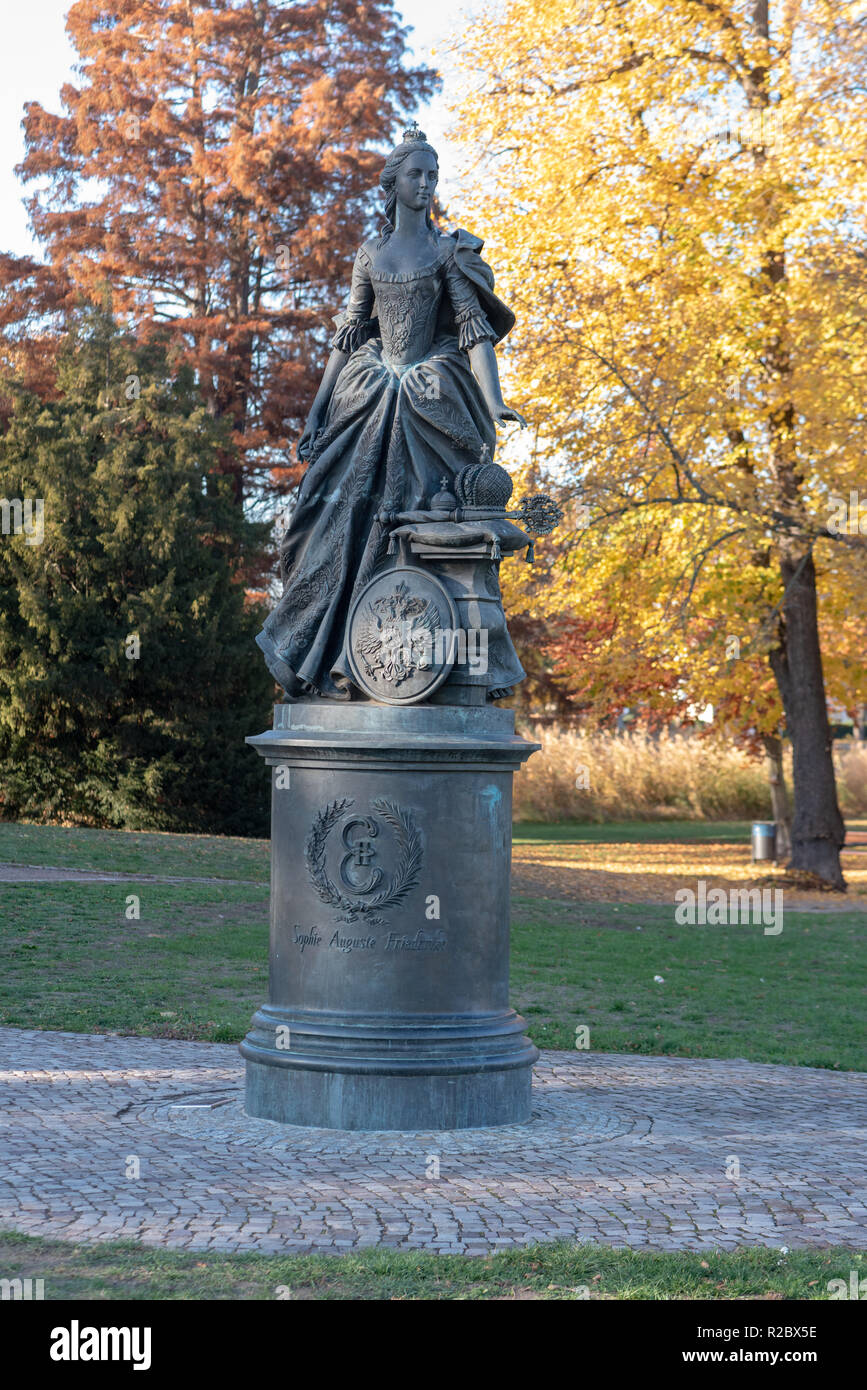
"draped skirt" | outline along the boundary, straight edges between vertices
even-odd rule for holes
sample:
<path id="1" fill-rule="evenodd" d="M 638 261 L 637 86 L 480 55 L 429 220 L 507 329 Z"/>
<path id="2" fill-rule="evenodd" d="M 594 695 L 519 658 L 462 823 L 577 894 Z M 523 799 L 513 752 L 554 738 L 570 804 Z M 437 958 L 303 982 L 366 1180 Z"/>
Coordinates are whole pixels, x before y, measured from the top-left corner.
<path id="1" fill-rule="evenodd" d="M 395 562 L 388 555 L 388 529 L 377 519 L 380 511 L 420 510 L 465 467 L 478 461 L 484 444 L 493 456 L 496 440 L 494 426 L 465 353 L 454 336 L 440 336 L 422 361 L 407 367 L 394 367 L 384 358 L 380 340 L 371 340 L 352 354 L 337 379 L 324 424 L 280 550 L 285 592 L 256 639 L 274 676 L 289 694 L 314 693 L 338 699 L 351 699 L 351 681 L 345 649 L 346 622 L 355 597 L 377 571 Z"/>

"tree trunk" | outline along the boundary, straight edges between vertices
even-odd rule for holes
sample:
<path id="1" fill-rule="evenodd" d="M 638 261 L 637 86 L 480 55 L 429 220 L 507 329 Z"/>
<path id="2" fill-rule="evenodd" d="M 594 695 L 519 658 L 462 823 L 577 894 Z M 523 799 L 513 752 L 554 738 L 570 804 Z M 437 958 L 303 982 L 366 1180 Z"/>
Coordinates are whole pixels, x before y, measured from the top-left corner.
<path id="1" fill-rule="evenodd" d="M 791 855 L 791 811 L 784 777 L 782 741 L 775 733 L 761 736 L 766 755 L 773 816 L 776 826 L 776 859 L 783 862 Z"/>
<path id="2" fill-rule="evenodd" d="M 839 858 L 845 832 L 838 804 L 819 638 L 815 568 L 811 551 L 799 552 L 796 545 L 785 545 L 781 559 L 781 573 L 786 592 L 782 611 L 781 644 L 769 654 L 785 710 L 787 729 L 792 742 L 794 808 L 791 859 L 787 867 L 816 874 L 834 888 L 846 891 Z"/>
<path id="3" fill-rule="evenodd" d="M 794 816 L 792 824 L 790 868 L 815 874 L 833 888 L 846 891 L 839 858 L 845 832 L 838 805 L 819 638 L 815 567 L 811 549 L 788 536 L 779 543 L 780 567 L 785 593 L 779 626 L 779 641 L 769 654 L 784 708 L 787 731 L 792 742 Z M 790 391 L 792 360 L 788 328 L 777 327 L 765 348 L 764 359 L 773 391 L 769 398 L 768 426 L 772 465 L 777 484 L 777 499 L 781 509 L 796 514 L 803 509 L 802 494 L 803 481 L 797 449 L 797 417 Z M 780 304 L 787 298 L 785 232 L 771 198 L 766 207 L 767 217 L 762 271 L 768 294 Z M 747 97 L 752 110 L 766 113 L 770 100 L 766 46 L 769 40 L 769 0 L 753 0 L 753 29 L 760 41 L 762 58 L 750 72 Z M 757 173 L 765 170 L 766 153 L 763 145 L 757 145 L 754 156 Z M 782 316 L 782 324 L 788 323 L 789 313 Z"/>

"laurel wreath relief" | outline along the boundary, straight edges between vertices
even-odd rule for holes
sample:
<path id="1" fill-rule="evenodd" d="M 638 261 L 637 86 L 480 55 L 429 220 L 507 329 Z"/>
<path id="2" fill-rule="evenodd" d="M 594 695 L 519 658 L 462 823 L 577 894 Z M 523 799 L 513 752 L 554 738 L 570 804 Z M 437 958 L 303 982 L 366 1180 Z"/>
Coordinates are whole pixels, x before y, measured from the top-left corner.
<path id="1" fill-rule="evenodd" d="M 422 859 L 422 846 L 420 833 L 410 812 L 383 798 L 374 799 L 370 806 L 395 832 L 400 854 L 398 866 L 390 884 L 366 899 L 349 897 L 341 892 L 328 875 L 325 860 L 326 846 L 329 834 L 336 823 L 354 804 L 352 797 L 330 802 L 316 814 L 305 844 L 305 859 L 310 876 L 320 900 L 344 912 L 346 920 L 352 921 L 362 914 L 367 914 L 399 903 L 418 882 Z"/>

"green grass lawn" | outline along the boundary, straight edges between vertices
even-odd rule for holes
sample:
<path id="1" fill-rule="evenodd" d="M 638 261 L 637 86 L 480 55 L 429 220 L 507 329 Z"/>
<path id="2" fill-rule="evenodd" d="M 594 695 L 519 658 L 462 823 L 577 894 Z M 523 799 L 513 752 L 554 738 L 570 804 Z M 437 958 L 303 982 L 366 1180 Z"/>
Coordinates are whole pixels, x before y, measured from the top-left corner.
<path id="1" fill-rule="evenodd" d="M 863 944 L 864 912 L 819 913 L 786 912 L 780 936 L 764 936 L 760 927 L 677 926 L 672 908 L 605 903 L 575 908 L 568 904 L 519 898 L 514 901 L 511 976 L 513 1005 L 527 1018 L 532 1038 L 540 1048 L 574 1047 L 576 1024 L 588 1025 L 591 1050 L 727 1058 L 867 1071 L 867 1038 L 863 1024 L 867 961 Z"/>
<path id="2" fill-rule="evenodd" d="M 692 821 L 671 820 L 654 822 L 646 821 L 594 823 L 571 821 L 553 823 L 531 822 L 516 822 L 513 829 L 513 840 L 515 844 L 536 843 L 666 843 L 680 841 L 702 842 L 749 843 L 752 823 L 748 821 Z"/>
<path id="3" fill-rule="evenodd" d="M 246 1032 L 253 1011 L 268 995 L 268 902 L 266 885 L 56 882 L 31 885 L 0 885 L 4 967 L 0 989 L 0 1024 L 72 1031 L 117 1031 L 165 1037 L 236 1041 Z M 126 918 L 129 897 L 138 898 L 139 920 Z"/>
<path id="4" fill-rule="evenodd" d="M 683 841 L 750 844 L 752 821 L 701 821 L 661 820 L 594 823 L 567 821 L 555 823 L 533 822 L 516 822 L 513 829 L 514 843 L 664 843 Z M 867 830 L 867 820 L 846 819 L 847 830 L 851 832 Z"/>
<path id="5" fill-rule="evenodd" d="M 268 840 L 67 828 L 0 822 L 0 862 L 164 875 L 269 880 L 269 844 Z M 666 843 L 681 840 L 696 842 L 749 843 L 751 822 L 674 821 L 591 823 L 579 822 L 545 823 L 516 822 L 513 836 L 515 844 L 624 843 Z M 851 827 L 867 828 L 867 822 L 851 822 Z"/>
<path id="6" fill-rule="evenodd" d="M 261 1299 L 338 1300 L 613 1299 L 623 1300 L 828 1299 L 827 1282 L 862 1270 L 863 1254 L 844 1248 L 786 1253 L 766 1248 L 721 1252 L 660 1254 L 565 1243 L 538 1244 L 485 1257 L 455 1256 L 373 1250 L 339 1256 L 226 1255 L 159 1251 L 129 1241 L 83 1245 L 0 1233 L 0 1272 L 4 1277 L 43 1278 L 46 1299 L 137 1300 Z"/>
<path id="7" fill-rule="evenodd" d="M 248 880 L 267 883 L 269 879 L 269 841 L 242 838 L 66 828 L 0 822 L 0 862 L 175 877 L 185 876 Z"/>
<path id="8" fill-rule="evenodd" d="M 103 1031 L 232 1042 L 240 1039 L 268 989 L 268 847 L 265 841 L 98 831 L 0 824 L 0 861 L 215 880 L 201 883 L 73 882 L 0 884 L 0 1025 L 79 1031 Z M 860 940 L 865 914 L 851 910 L 786 912 L 782 934 L 765 937 L 760 929 L 676 926 L 672 907 L 517 896 L 513 899 L 512 996 L 539 1047 L 572 1049 L 577 1025 L 588 1025 L 592 1051 L 663 1053 L 867 1070 L 862 1006 L 867 969 Z M 759 1247 L 731 1252 L 663 1254 L 559 1243 L 510 1250 L 485 1258 L 374 1250 L 342 1256 L 277 1257 L 164 1251 L 128 1242 L 85 1245 L 0 1233 L 0 1277 L 44 1278 L 46 1299 L 256 1299 L 376 1300 L 604 1299 L 635 1300 L 826 1299 L 828 1281 L 861 1269 L 862 1254 L 846 1249 L 782 1252 Z M 748 824 L 517 825 L 516 842 L 557 844 L 744 840 Z M 127 916 L 132 895 L 138 899 L 139 918 Z"/>
<path id="9" fill-rule="evenodd" d="M 591 1050 L 702 1056 L 867 1070 L 863 1004 L 867 965 L 861 942 L 863 911 L 786 912 L 782 934 L 766 937 L 758 927 L 676 926 L 672 907 L 609 903 L 577 904 L 548 899 L 515 897 L 513 904 L 512 997 L 540 1048 L 572 1049 L 577 1025 L 589 1026 Z M 21 862 L 73 863 L 77 866 L 156 874 L 222 870 L 221 878 L 249 878 L 243 883 L 73 883 L 0 884 L 4 969 L 0 986 L 0 1024 L 77 1031 L 113 1031 L 220 1041 L 239 1041 L 267 991 L 267 858 L 260 859 L 261 842 L 1 826 L 0 860 L 15 847 Z M 140 918 L 126 918 L 130 894 L 138 898 Z"/>
<path id="10" fill-rule="evenodd" d="M 269 841 L 256 839 L 82 829 L 0 822 L 0 862 L 163 875 L 269 880 Z M 597 823 L 575 822 L 545 823 L 517 822 L 512 835 L 515 844 L 615 844 L 688 842 L 749 843 L 751 826 L 750 821 L 690 821 L 671 820 Z M 867 821 L 847 821 L 849 830 L 867 830 Z"/>

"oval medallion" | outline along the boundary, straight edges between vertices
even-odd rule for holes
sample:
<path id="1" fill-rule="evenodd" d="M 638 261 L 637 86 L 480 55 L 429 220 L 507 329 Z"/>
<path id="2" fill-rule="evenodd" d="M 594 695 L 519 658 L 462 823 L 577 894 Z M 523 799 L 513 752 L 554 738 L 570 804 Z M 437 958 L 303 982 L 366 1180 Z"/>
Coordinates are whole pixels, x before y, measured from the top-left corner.
<path id="1" fill-rule="evenodd" d="M 360 689 L 373 700 L 393 705 L 413 704 L 426 700 L 445 681 L 453 668 L 457 646 L 458 614 L 452 598 L 439 580 L 418 568 L 398 567 L 375 576 L 358 596 L 351 609 L 347 632 L 347 647 L 352 673 Z"/>

